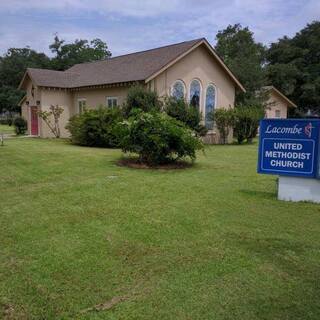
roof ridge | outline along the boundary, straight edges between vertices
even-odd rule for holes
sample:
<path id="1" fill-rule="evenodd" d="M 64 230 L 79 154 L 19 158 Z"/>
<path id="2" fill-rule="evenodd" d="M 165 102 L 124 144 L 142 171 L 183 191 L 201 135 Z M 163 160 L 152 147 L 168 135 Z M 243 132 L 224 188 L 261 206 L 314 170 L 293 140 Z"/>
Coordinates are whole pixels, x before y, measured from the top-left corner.
<path id="1" fill-rule="evenodd" d="M 48 69 L 44 68 L 38 68 L 28 67 L 27 70 L 39 70 L 44 71 L 57 72 L 75 74 L 79 74 L 73 71 L 68 71 L 69 69 L 63 71 L 61 70 Z"/>
<path id="2" fill-rule="evenodd" d="M 143 53 L 160 49 L 175 46 L 180 45 L 185 43 L 192 42 L 196 43 L 204 40 L 205 39 L 203 36 L 202 38 L 192 39 L 194 40 L 189 40 L 162 46 L 154 48 L 138 51 L 125 54 L 107 58 L 106 59 L 93 61 L 88 62 L 78 63 L 74 65 L 68 69 L 66 71 L 78 65 L 91 64 L 100 62 L 104 62 L 109 60 L 113 60 L 119 58 L 135 54 Z"/>

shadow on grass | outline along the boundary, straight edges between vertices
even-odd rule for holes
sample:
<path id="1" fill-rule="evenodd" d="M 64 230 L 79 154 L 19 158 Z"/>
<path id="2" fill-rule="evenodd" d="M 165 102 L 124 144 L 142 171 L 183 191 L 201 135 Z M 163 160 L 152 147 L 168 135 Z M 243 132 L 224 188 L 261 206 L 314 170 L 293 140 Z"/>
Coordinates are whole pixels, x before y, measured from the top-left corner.
<path id="1" fill-rule="evenodd" d="M 257 190 L 240 190 L 240 193 L 245 194 L 245 195 L 253 198 L 257 198 L 267 200 L 273 200 L 277 199 L 277 195 L 276 192 L 259 191 Z"/>
<path id="2" fill-rule="evenodd" d="M 113 162 L 117 165 L 121 167 L 126 167 L 134 169 L 142 169 L 161 170 L 165 170 L 163 171 L 172 170 L 177 170 L 186 169 L 190 168 L 194 166 L 194 162 L 184 161 L 180 160 L 178 161 L 174 161 L 163 164 L 150 164 L 143 162 L 140 161 L 139 158 L 135 157 L 123 157 Z"/>

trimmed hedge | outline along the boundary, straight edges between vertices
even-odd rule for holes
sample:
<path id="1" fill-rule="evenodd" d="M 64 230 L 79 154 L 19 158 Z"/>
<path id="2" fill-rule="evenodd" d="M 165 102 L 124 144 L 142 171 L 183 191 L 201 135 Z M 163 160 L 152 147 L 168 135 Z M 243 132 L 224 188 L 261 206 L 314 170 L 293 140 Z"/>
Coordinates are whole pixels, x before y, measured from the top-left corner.
<path id="1" fill-rule="evenodd" d="M 109 109 L 102 107 L 94 110 L 87 110 L 80 115 L 76 115 L 70 118 L 69 122 L 66 127 L 70 131 L 71 137 L 71 142 L 75 144 L 86 146 L 95 147 L 118 147 L 118 140 L 114 130 L 115 127 L 122 119 L 121 113 L 119 109 Z"/>

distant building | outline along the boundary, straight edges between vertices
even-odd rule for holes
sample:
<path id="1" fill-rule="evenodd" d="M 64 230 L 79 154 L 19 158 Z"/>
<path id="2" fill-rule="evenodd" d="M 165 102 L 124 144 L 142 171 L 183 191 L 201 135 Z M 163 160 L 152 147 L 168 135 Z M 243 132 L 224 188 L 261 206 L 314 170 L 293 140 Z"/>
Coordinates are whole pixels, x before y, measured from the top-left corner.
<path id="1" fill-rule="evenodd" d="M 273 86 L 266 86 L 262 88 L 263 92 L 267 93 L 268 97 L 266 104 L 266 111 L 265 118 L 287 118 L 288 114 L 288 109 L 291 108 L 297 108 L 297 106 L 289 99 L 277 89 Z"/>

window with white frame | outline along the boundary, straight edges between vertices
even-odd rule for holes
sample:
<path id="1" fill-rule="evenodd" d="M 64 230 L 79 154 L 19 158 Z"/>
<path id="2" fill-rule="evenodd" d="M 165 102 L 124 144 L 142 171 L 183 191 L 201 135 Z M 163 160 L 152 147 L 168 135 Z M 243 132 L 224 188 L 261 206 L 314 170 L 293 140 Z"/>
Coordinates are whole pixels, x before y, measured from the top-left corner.
<path id="1" fill-rule="evenodd" d="M 275 110 L 275 118 L 281 118 L 281 111 L 279 110 Z"/>
<path id="2" fill-rule="evenodd" d="M 206 92 L 205 109 L 205 124 L 206 128 L 210 130 L 213 129 L 213 122 L 211 117 L 213 112 L 215 108 L 216 100 L 216 89 L 214 85 L 210 84 L 207 88 Z"/>
<path id="3" fill-rule="evenodd" d="M 80 114 L 84 112 L 86 108 L 86 99 L 82 98 L 80 99 L 78 99 L 78 113 Z"/>
<path id="4" fill-rule="evenodd" d="M 185 86 L 183 82 L 184 81 L 178 80 L 173 84 L 171 91 L 171 95 L 177 99 L 184 99 L 185 97 Z"/>
<path id="5" fill-rule="evenodd" d="M 198 108 L 199 110 L 200 102 L 200 96 L 201 88 L 200 83 L 197 79 L 193 79 L 190 85 L 190 104 L 193 106 Z"/>
<path id="6" fill-rule="evenodd" d="M 118 98 L 116 97 L 107 97 L 106 100 L 106 104 L 108 108 L 113 108 L 117 107 L 118 103 Z"/>

